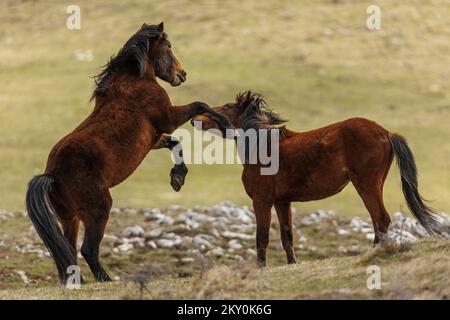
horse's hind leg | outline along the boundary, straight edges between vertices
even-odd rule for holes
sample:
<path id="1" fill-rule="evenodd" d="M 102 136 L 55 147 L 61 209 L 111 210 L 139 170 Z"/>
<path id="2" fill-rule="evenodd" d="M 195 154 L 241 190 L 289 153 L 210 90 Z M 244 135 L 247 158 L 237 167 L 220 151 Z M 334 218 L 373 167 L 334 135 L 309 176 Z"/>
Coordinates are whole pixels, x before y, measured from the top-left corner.
<path id="1" fill-rule="evenodd" d="M 100 243 L 103 238 L 104 233 L 112 203 L 112 200 L 108 190 L 106 188 L 90 186 L 84 193 L 83 200 L 85 201 L 80 203 L 80 208 L 79 215 L 85 227 L 85 233 L 81 251 L 82 256 L 83 256 L 97 281 L 111 281 L 111 279 L 104 269 L 99 260 Z"/>
<path id="2" fill-rule="evenodd" d="M 67 238 L 75 253 L 77 252 L 77 241 L 79 229 L 79 218 L 75 217 L 73 219 L 69 220 L 61 220 L 62 227 L 64 235 Z"/>
<path id="3" fill-rule="evenodd" d="M 64 236 L 67 238 L 76 255 L 77 250 L 76 243 L 77 245 L 77 240 L 79 229 L 79 219 L 76 215 L 74 211 L 68 208 L 66 203 L 61 200 L 65 198 L 62 196 L 58 196 L 60 197 L 52 196 L 51 201 L 52 205 L 55 210 L 55 215 L 56 213 L 61 224 Z"/>
<path id="4" fill-rule="evenodd" d="M 295 253 L 293 243 L 292 224 L 292 220 L 291 203 L 275 203 L 275 208 L 277 213 L 280 226 L 280 234 L 283 247 L 286 253 L 287 259 L 288 264 L 296 263 Z"/>
<path id="5" fill-rule="evenodd" d="M 381 177 L 374 182 L 368 180 L 361 183 L 355 182 L 353 179 L 352 181 L 358 193 L 362 199 L 365 205 L 371 216 L 375 233 L 374 244 L 375 245 L 381 242 L 388 240 L 388 231 L 391 220 L 387 211 L 384 206 L 382 194 L 383 182 L 383 177 Z"/>

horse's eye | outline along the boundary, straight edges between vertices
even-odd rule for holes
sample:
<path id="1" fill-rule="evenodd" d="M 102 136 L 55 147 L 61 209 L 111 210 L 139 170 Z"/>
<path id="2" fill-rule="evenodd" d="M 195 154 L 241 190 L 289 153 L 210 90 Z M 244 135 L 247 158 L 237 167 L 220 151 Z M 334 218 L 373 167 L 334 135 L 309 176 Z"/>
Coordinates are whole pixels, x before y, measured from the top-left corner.
<path id="1" fill-rule="evenodd" d="M 167 43 L 167 44 L 169 48 L 172 48 L 172 46 L 170 42 Z"/>

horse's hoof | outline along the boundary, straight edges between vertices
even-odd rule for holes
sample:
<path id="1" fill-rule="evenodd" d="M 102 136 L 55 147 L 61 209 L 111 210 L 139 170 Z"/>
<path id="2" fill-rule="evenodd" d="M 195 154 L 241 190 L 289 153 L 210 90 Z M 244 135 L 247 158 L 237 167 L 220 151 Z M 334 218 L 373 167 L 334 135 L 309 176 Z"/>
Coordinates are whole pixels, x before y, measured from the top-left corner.
<path id="1" fill-rule="evenodd" d="M 184 184 L 185 178 L 186 175 L 188 171 L 187 167 L 183 164 L 179 164 L 181 165 L 175 165 L 172 169 L 170 173 L 171 181 L 171 185 L 174 191 L 178 192 Z"/>
<path id="2" fill-rule="evenodd" d="M 266 260 L 259 260 L 258 258 L 257 263 L 257 265 L 259 268 L 263 268 L 267 267 L 267 263 Z"/>
<path id="3" fill-rule="evenodd" d="M 184 177 L 178 175 L 175 175 L 171 176 L 171 185 L 174 191 L 178 192 L 184 184 Z"/>
<path id="4" fill-rule="evenodd" d="M 100 274 L 98 275 L 96 280 L 99 282 L 111 282 L 112 280 L 109 275 L 105 273 Z"/>
<path id="5" fill-rule="evenodd" d="M 290 259 L 288 259 L 287 263 L 290 264 L 297 264 L 297 260 L 294 258 Z"/>

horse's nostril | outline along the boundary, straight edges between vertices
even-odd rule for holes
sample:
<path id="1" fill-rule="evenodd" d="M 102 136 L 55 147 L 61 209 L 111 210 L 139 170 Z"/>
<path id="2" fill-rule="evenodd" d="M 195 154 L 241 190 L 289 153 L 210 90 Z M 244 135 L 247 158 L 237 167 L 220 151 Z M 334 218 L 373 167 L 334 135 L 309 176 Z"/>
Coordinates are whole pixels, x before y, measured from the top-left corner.
<path id="1" fill-rule="evenodd" d="M 187 73 L 183 70 L 182 69 L 181 73 L 185 78 L 187 75 Z"/>

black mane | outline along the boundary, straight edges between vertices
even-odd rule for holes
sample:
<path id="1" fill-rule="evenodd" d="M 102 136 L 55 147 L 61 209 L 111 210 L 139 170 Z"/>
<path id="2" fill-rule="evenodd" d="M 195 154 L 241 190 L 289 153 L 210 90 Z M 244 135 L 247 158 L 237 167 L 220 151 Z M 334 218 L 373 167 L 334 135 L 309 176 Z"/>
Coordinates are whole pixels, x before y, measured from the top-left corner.
<path id="1" fill-rule="evenodd" d="M 144 75 L 146 71 L 147 62 L 150 40 L 165 34 L 158 30 L 158 25 L 146 25 L 144 24 L 141 29 L 132 36 L 119 51 L 116 56 L 111 57 L 107 64 L 104 65 L 100 73 L 94 77 L 95 85 L 96 86 L 91 96 L 91 101 L 105 92 L 108 88 L 109 80 L 114 73 L 122 71 L 123 72 L 129 72 L 140 77 Z"/>
<path id="2" fill-rule="evenodd" d="M 288 121 L 283 119 L 279 115 L 269 108 L 266 102 L 260 94 L 249 92 L 239 94 L 236 98 L 236 101 L 238 105 L 244 100 L 249 104 L 245 111 L 244 117 L 242 121 L 241 126 L 243 130 L 252 129 L 265 129 L 269 130 L 274 129 L 279 129 L 282 133 L 285 126 L 280 126 Z"/>

